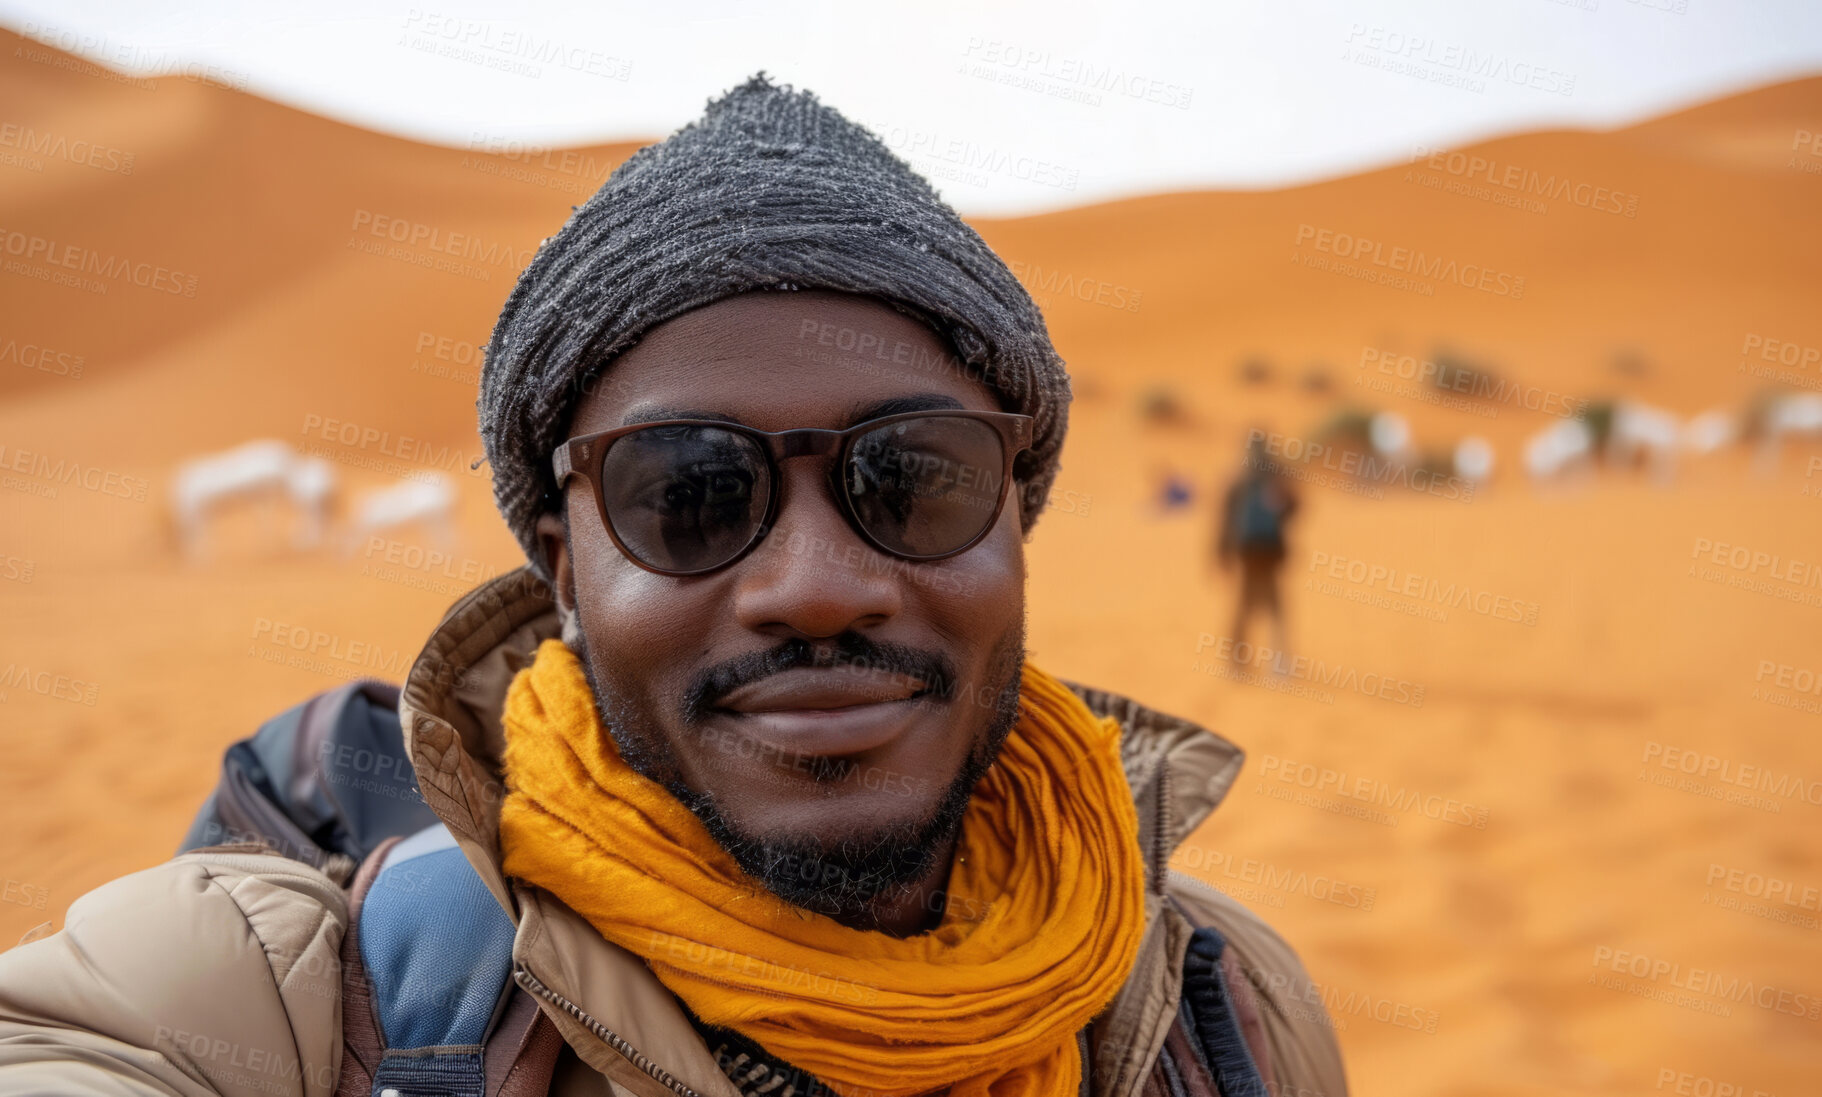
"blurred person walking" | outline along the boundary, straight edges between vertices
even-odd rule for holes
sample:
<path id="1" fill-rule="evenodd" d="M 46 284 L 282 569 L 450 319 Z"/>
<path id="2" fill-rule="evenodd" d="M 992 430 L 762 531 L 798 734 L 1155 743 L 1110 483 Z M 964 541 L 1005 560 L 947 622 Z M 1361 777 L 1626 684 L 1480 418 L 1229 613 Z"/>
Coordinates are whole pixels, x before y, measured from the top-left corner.
<path id="1" fill-rule="evenodd" d="M 1279 575 L 1287 554 L 1286 526 L 1298 507 L 1298 498 L 1288 479 L 1268 455 L 1261 431 L 1254 430 L 1248 444 L 1241 474 L 1227 490 L 1220 513 L 1214 560 L 1222 569 L 1231 571 L 1237 561 L 1240 569 L 1240 591 L 1229 636 L 1237 652 L 1244 640 L 1247 623 L 1257 610 L 1263 610 L 1271 616 L 1273 668 L 1282 674 L 1278 659 L 1287 652 Z"/>

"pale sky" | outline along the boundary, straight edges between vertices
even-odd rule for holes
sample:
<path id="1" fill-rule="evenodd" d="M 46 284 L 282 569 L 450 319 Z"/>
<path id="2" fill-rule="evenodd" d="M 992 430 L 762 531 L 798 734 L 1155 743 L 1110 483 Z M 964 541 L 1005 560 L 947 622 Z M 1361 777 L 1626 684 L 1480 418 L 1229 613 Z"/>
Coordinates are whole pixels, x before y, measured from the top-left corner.
<path id="1" fill-rule="evenodd" d="M 697 0 L 681 4 L 348 0 L 152 3 L 123 0 L 0 0 L 0 25 L 137 73 L 200 71 L 277 101 L 384 132 L 455 146 L 561 145 L 662 136 L 699 114 L 705 100 L 763 68 L 873 127 L 966 214 L 1008 216 L 1169 189 L 1282 187 L 1405 160 L 1416 150 L 1542 127 L 1610 127 L 1769 82 L 1822 72 L 1822 0 L 1111 0 L 1020 5 L 938 0 L 914 4 Z"/>

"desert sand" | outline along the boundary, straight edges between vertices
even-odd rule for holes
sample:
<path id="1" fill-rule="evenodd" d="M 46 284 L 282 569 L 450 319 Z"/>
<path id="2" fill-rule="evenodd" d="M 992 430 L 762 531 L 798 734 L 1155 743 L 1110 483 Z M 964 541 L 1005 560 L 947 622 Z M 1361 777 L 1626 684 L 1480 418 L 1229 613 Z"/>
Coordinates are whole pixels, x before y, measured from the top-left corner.
<path id="1" fill-rule="evenodd" d="M 1514 470 L 1520 444 L 1574 400 L 1624 393 L 1682 415 L 1741 406 L 1769 380 L 1821 387 L 1822 308 L 1822 146 L 1822 78 L 1757 89 L 1618 131 L 1525 133 L 1320 184 L 1273 192 L 1168 194 L 977 226 L 1039 298 L 1079 389 L 1058 490 L 1029 547 L 1031 656 L 1050 670 L 1200 721 L 1249 751 L 1241 781 L 1178 862 L 1266 916 L 1301 952 L 1333 1016 L 1358 1094 L 1814 1093 L 1822 1054 L 1822 693 L 1822 447 L 1790 447 L 1777 474 L 1759 475 L 1742 448 L 1684 460 L 1672 485 L 1620 468 L 1541 491 Z M 168 858 L 216 775 L 222 748 L 280 710 L 362 672 L 398 679 L 449 602 L 518 559 L 474 458 L 477 354 L 520 266 L 633 145 L 539 152 L 441 149 L 365 132 L 198 80 L 129 81 L 31 42 L 0 34 L 0 176 L 0 242 L 0 281 L 0 668 L 0 944 L 12 944 L 98 884 Z M 1206 561 L 1214 505 L 1252 425 L 1305 440 L 1342 400 L 1403 413 L 1425 446 L 1483 435 L 1501 463 L 1470 499 L 1359 485 L 1309 465 L 1288 569 L 1291 648 L 1323 668 L 1283 680 L 1216 661 L 1235 591 Z M 447 565 L 415 568 L 416 535 L 340 553 L 290 553 L 249 513 L 223 522 L 206 566 L 180 561 L 167 539 L 162 494 L 177 461 L 258 436 L 323 447 L 351 489 L 442 466 L 460 481 L 459 540 Z M 1516 397 L 1436 403 L 1434 390 L 1399 377 L 1443 348 L 1495 369 Z M 274 628 L 314 629 L 366 654 L 296 667 L 268 659 Z M 1160 516 L 1148 498 L 1167 463 L 1193 484 L 1188 511 Z M 1141 397 L 1164 385 L 1183 405 L 1175 425 L 1144 420 Z M 388 436 L 365 446 L 324 441 L 344 423 Z M 1248 384 L 1239 364 L 1256 355 L 1266 377 Z M 1449 265 L 1409 273 L 1414 252 Z"/>

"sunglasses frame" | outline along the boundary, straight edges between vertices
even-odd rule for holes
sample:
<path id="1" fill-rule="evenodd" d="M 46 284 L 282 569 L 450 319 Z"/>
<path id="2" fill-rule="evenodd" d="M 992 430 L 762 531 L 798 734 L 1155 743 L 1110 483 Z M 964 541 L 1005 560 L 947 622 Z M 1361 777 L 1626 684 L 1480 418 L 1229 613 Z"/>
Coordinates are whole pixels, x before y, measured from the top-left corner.
<path id="1" fill-rule="evenodd" d="M 1031 446 L 1035 418 L 1024 414 L 956 409 L 934 409 L 898 413 L 867 420 L 844 429 L 800 428 L 766 432 L 743 424 L 717 419 L 670 419 L 639 423 L 568 439 L 555 450 L 551 466 L 560 492 L 572 475 L 582 477 L 591 488 L 600 522 L 623 556 L 648 572 L 675 577 L 699 576 L 722 570 L 746 557 L 772 530 L 783 493 L 782 461 L 801 456 L 833 456 L 827 481 L 846 522 L 867 544 L 891 557 L 919 562 L 937 561 L 957 555 L 979 543 L 995 526 L 1009 494 L 1016 457 Z M 710 567 L 684 571 L 661 568 L 642 560 L 624 544 L 608 515 L 600 472 L 610 446 L 620 438 L 645 429 L 682 426 L 699 426 L 725 430 L 757 439 L 767 462 L 772 484 L 764 515 L 749 541 L 724 561 Z M 885 546 L 863 526 L 850 494 L 845 468 L 856 439 L 896 422 L 939 417 L 974 419 L 991 425 L 999 435 L 1004 456 L 1000 489 L 991 514 L 976 535 L 956 549 L 932 555 L 909 555 Z"/>

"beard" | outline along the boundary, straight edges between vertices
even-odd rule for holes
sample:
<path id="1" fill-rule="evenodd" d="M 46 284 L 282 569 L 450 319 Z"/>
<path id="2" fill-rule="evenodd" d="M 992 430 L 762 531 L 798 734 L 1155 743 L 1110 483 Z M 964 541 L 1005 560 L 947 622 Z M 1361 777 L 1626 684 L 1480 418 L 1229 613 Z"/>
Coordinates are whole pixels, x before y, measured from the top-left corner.
<path id="1" fill-rule="evenodd" d="M 663 787 L 699 819 L 715 842 L 749 875 L 782 900 L 853 925 L 868 925 L 878 904 L 903 895 L 934 872 L 937 857 L 959 834 L 976 785 L 990 770 L 1019 716 L 1020 670 L 1025 657 L 1023 620 L 996 643 L 982 689 L 957 688 L 946 660 L 897 645 L 877 643 L 850 631 L 836 639 L 836 658 L 850 664 L 899 671 L 941 684 L 931 694 L 912 703 L 950 703 L 960 717 L 978 720 L 966 759 L 925 817 L 859 830 L 827 841 L 808 836 L 754 834 L 735 823 L 710 791 L 691 788 L 683 779 L 676 752 L 649 709 L 637 701 L 635 692 L 603 679 L 579 627 L 568 640 L 576 647 L 602 722 L 629 768 Z M 749 680 L 795 666 L 830 665 L 827 653 L 813 653 L 805 641 L 793 640 L 772 651 L 734 663 L 733 680 Z M 686 729 L 695 727 L 729 686 L 729 671 L 719 668 L 701 677 L 689 693 L 680 713 Z M 833 783 L 854 778 L 857 765 L 841 759 L 817 758 L 808 769 L 817 780 Z"/>

